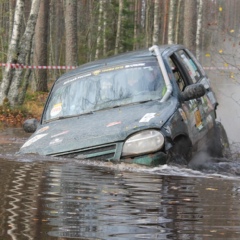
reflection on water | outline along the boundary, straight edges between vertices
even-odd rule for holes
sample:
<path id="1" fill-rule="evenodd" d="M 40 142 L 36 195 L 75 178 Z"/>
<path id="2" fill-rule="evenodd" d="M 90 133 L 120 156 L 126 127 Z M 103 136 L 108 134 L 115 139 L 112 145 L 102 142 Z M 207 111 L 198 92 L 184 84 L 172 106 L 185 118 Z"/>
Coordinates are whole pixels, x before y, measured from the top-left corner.
<path id="1" fill-rule="evenodd" d="M 114 239 L 225 239 L 240 239 L 240 183 L 239 178 L 231 179 L 221 176 L 207 175 L 200 172 L 174 167 L 165 166 L 153 169 L 122 165 L 110 165 L 92 166 L 82 162 L 70 161 L 32 156 L 19 156 L 5 152 L 0 154 L 0 191 L 1 195 L 0 212 L 0 239 L 45 239 Z M 21 145 L 21 139 L 14 144 Z"/>
<path id="2" fill-rule="evenodd" d="M 66 239 L 70 238 L 87 239 L 232 239 L 240 236 L 239 218 L 240 214 L 239 195 L 239 182 L 221 179 L 184 177 L 180 176 L 164 176 L 146 173 L 121 171 L 81 165 L 77 163 L 31 162 L 33 163 L 16 162 L 0 159 L 1 169 L 0 181 L 2 199 L 1 203 L 0 226 L 2 239 Z"/>

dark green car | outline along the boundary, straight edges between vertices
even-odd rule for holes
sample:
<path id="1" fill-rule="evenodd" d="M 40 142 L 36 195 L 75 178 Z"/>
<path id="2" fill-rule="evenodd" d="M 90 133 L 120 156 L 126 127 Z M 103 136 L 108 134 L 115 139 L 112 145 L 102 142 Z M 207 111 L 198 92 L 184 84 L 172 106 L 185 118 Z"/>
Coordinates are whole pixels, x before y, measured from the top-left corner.
<path id="1" fill-rule="evenodd" d="M 224 129 L 215 119 L 217 102 L 210 86 L 209 80 L 201 66 L 187 49 L 180 45 L 166 45 L 164 46 L 153 46 L 149 49 L 127 53 L 83 65 L 76 69 L 63 75 L 55 81 L 46 103 L 40 123 L 33 119 L 27 120 L 24 124 L 25 131 L 34 133 L 20 149 L 20 153 L 32 153 L 78 159 L 89 159 L 152 165 L 164 164 L 177 159 L 184 159 L 187 163 L 194 152 L 201 150 L 207 151 L 213 156 L 222 156 L 228 143 Z"/>

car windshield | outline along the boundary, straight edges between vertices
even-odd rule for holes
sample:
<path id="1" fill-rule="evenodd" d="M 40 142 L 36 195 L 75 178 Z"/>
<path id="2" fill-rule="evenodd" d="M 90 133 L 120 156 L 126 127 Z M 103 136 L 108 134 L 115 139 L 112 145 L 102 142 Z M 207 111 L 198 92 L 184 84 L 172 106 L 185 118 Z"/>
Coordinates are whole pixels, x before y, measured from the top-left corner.
<path id="1" fill-rule="evenodd" d="M 157 61 L 151 62 L 140 62 L 116 66 L 102 68 L 91 72 L 87 72 L 65 79 L 65 81 L 57 82 L 54 86 L 49 97 L 48 102 L 43 115 L 43 121 L 48 121 L 61 118 L 74 116 L 89 113 L 103 109 L 117 107 L 129 104 L 148 101 L 162 98 L 166 90 L 166 87 Z"/>

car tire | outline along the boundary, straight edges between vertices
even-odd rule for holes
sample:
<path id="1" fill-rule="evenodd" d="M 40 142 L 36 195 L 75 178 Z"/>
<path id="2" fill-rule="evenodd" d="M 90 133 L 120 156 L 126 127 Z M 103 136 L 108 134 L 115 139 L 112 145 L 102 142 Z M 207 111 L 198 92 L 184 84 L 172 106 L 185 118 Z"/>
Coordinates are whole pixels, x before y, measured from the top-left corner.
<path id="1" fill-rule="evenodd" d="M 226 159 L 229 155 L 229 153 L 230 151 L 228 138 L 225 130 L 223 126 L 220 122 L 217 121 L 211 132 L 208 143 L 207 150 L 211 157 L 221 158 L 225 157 Z"/>
<path id="2" fill-rule="evenodd" d="M 173 147 L 170 149 L 169 153 L 169 157 L 167 163 L 168 164 L 179 164 L 181 165 L 186 164 L 186 166 L 191 159 L 192 155 L 192 144 L 190 140 L 190 139 L 185 136 L 178 136 L 178 137 L 174 139 Z"/>

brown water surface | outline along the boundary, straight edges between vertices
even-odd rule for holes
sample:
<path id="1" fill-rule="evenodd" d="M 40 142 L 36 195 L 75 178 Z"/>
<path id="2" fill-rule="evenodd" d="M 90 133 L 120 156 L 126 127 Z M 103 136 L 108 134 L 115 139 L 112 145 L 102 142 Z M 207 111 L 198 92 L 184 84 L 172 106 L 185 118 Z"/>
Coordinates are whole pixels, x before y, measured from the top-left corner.
<path id="1" fill-rule="evenodd" d="M 0 209 L 0 239 L 7 240 L 41 239 L 45 240 L 62 239 L 151 239 L 225 239 L 240 239 L 240 179 L 237 173 L 238 162 L 230 163 L 228 168 L 232 171 L 224 171 L 228 163 L 219 163 L 209 171 L 195 171 L 185 167 L 163 166 L 155 168 L 149 168 L 130 165 L 80 161 L 28 155 L 21 155 L 15 154 L 29 135 L 23 133 L 22 129 L 0 129 L 0 192 L 1 196 Z"/>

